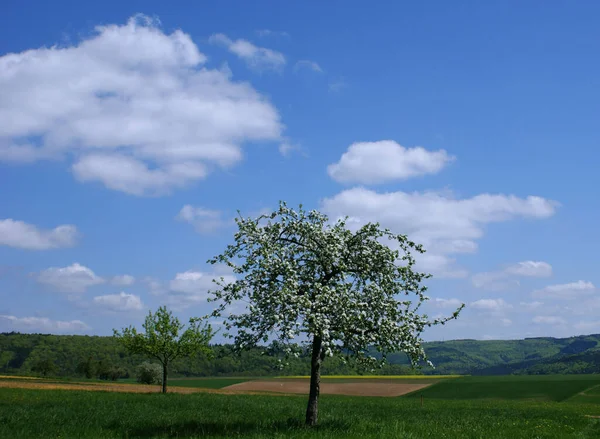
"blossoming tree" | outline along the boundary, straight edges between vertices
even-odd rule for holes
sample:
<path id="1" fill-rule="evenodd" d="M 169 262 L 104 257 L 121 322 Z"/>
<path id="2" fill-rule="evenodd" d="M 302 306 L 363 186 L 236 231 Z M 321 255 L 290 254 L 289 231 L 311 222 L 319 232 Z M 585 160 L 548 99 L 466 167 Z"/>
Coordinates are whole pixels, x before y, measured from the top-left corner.
<path id="1" fill-rule="evenodd" d="M 427 299 L 422 281 L 431 276 L 412 270 L 415 262 L 411 252 L 424 253 L 422 247 L 412 242 L 404 235 L 398 235 L 373 223 L 366 224 L 355 233 L 346 227 L 346 218 L 331 224 L 327 217 L 317 211 L 293 210 L 281 201 L 278 211 L 255 218 L 236 218 L 238 232 L 222 254 L 210 260 L 212 264 L 225 263 L 236 273 L 236 281 L 217 280 L 218 288 L 211 292 L 211 300 L 219 303 L 212 316 L 222 316 L 229 305 L 242 301 L 247 303 L 245 311 L 238 314 L 229 314 L 223 322 L 227 331 L 235 329 L 234 342 L 239 349 L 274 339 L 287 346 L 306 339 L 312 350 L 310 388 L 306 417 L 306 425 L 317 425 L 321 365 L 325 358 L 337 352 L 371 366 L 385 360 L 385 353 L 401 351 L 406 353 L 414 365 L 422 359 L 426 359 L 420 336 L 424 328 L 444 323 L 457 317 L 462 307 L 448 317 L 432 320 L 417 311 Z M 368 348 L 374 348 L 383 354 L 380 360 L 368 355 Z"/>

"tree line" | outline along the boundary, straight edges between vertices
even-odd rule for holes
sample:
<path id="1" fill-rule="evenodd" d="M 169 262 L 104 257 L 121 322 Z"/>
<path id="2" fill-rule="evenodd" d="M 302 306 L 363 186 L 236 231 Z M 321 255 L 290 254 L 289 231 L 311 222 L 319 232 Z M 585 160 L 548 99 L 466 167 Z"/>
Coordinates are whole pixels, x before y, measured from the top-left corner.
<path id="1" fill-rule="evenodd" d="M 129 353 L 124 346 L 113 337 L 69 335 L 29 334 L 12 333 L 0 333 L 0 372 L 4 374 L 52 376 L 70 378 L 82 378 L 108 380 L 124 378 L 134 378 L 139 365 L 147 360 L 147 356 Z M 282 351 L 276 342 L 268 346 L 259 346 L 238 352 L 232 344 L 214 344 L 209 347 L 211 354 L 202 353 L 186 358 L 177 359 L 171 366 L 171 374 L 176 377 L 249 376 L 307 375 L 310 371 L 310 358 L 308 352 L 304 352 L 297 358 L 290 358 L 284 370 L 280 368 L 278 360 Z M 338 358 L 333 358 L 323 367 L 326 374 L 354 374 L 360 371 L 344 363 Z M 389 364 L 377 373 L 388 374 L 410 374 L 418 372 L 406 364 Z"/>

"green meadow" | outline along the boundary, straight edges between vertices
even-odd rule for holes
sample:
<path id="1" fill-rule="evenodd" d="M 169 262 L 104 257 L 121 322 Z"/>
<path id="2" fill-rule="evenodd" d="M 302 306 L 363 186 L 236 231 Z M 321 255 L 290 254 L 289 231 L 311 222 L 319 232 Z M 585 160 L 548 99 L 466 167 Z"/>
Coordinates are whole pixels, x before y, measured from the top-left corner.
<path id="1" fill-rule="evenodd" d="M 600 375 L 571 376 L 528 376 L 466 377 L 444 380 L 426 389 L 398 398 L 353 397 L 322 395 L 320 405 L 320 426 L 310 429 L 303 426 L 306 396 L 230 395 L 203 393 L 187 394 L 145 394 L 0 388 L 0 437 L 5 438 L 210 438 L 408 438 L 412 439 L 431 438 L 600 438 L 600 398 Z M 175 379 L 174 381 L 196 387 L 218 388 L 236 379 Z"/>
<path id="2" fill-rule="evenodd" d="M 586 390 L 600 385 L 600 375 L 511 375 L 507 376 L 467 376 L 449 380 L 443 380 L 427 388 L 406 396 L 411 397 L 423 397 L 429 399 L 464 400 L 498 399 L 507 400 L 532 400 L 560 402 L 569 399 Z"/>

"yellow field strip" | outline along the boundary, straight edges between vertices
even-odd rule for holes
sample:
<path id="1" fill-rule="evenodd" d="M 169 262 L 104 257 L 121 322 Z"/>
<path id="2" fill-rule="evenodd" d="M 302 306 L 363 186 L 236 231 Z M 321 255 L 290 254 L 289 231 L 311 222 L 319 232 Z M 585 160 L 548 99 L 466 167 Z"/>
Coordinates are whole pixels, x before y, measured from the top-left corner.
<path id="1" fill-rule="evenodd" d="M 322 375 L 321 378 L 332 379 L 445 379 L 458 378 L 464 375 Z M 283 379 L 287 378 L 292 379 L 308 379 L 311 377 L 307 375 L 305 376 L 280 376 L 276 378 Z"/>
<path id="2" fill-rule="evenodd" d="M 38 377 L 20 376 L 1 375 L 0 374 L 0 379 L 13 379 L 32 380 L 39 380 L 42 379 Z"/>
<path id="3" fill-rule="evenodd" d="M 11 381 L 8 380 L 4 381 L 0 381 L 0 388 L 13 388 L 43 390 L 68 390 L 91 391 L 117 392 L 130 393 L 160 393 L 161 389 L 160 386 L 153 386 L 136 384 L 90 383 L 51 383 L 39 382 Z M 167 392 L 185 394 L 204 393 L 234 395 L 236 394 L 259 395 L 269 394 L 275 396 L 284 396 L 285 394 L 279 393 L 248 391 L 238 391 L 226 389 L 197 388 L 170 386 Z"/>

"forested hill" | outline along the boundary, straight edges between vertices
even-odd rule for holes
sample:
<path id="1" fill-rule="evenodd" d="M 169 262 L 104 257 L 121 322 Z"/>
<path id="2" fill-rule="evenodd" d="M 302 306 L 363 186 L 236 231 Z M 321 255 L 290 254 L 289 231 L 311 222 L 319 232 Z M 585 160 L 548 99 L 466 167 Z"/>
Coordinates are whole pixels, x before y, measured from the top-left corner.
<path id="1" fill-rule="evenodd" d="M 491 341 L 459 340 L 425 343 L 425 350 L 436 368 L 423 367 L 422 374 L 491 374 L 600 373 L 600 335 L 588 335 L 561 339 L 553 338 L 530 338 L 522 340 L 495 340 Z M 131 376 L 138 365 L 145 360 L 141 357 L 130 355 L 111 337 L 87 336 L 65 336 L 33 334 L 3 333 L 0 337 L 0 373 L 32 374 L 41 373 L 63 376 L 75 376 L 90 375 L 102 378 Z M 309 374 L 309 355 L 290 360 L 290 365 L 284 370 L 278 369 L 276 346 L 258 348 L 236 355 L 228 345 L 213 345 L 214 359 L 199 357 L 182 360 L 173 364 L 173 375 L 198 376 L 258 376 L 292 374 Z M 390 374 L 401 374 L 412 373 L 406 355 L 399 353 L 388 356 L 389 364 L 379 373 Z M 324 367 L 324 374 L 347 374 L 357 372 L 336 358 L 326 360 Z"/>

